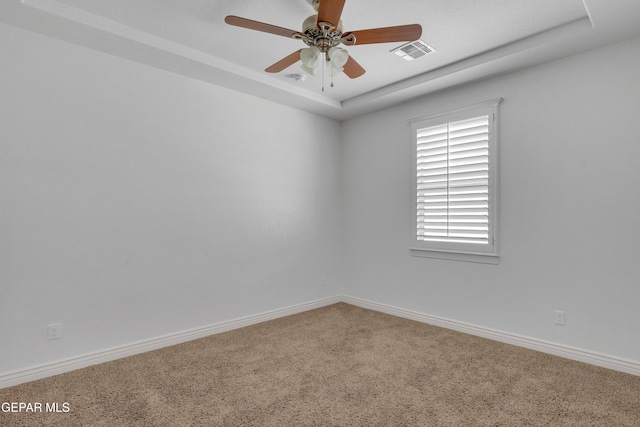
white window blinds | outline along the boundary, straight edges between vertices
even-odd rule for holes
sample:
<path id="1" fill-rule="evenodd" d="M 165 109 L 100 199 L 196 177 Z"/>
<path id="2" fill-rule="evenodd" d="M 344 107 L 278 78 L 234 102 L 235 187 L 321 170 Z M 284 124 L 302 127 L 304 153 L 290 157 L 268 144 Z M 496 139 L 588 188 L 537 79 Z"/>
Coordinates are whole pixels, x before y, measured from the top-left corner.
<path id="1" fill-rule="evenodd" d="M 488 244 L 489 240 L 489 116 L 486 115 L 417 130 L 417 195 L 417 239 L 425 241 L 441 241 Z"/>
<path id="2" fill-rule="evenodd" d="M 411 120 L 413 181 L 412 194 L 412 249 L 418 250 L 465 254 L 473 254 L 497 257 L 498 253 L 497 236 L 498 226 L 498 105 L 502 99 L 496 99 L 446 113 Z"/>

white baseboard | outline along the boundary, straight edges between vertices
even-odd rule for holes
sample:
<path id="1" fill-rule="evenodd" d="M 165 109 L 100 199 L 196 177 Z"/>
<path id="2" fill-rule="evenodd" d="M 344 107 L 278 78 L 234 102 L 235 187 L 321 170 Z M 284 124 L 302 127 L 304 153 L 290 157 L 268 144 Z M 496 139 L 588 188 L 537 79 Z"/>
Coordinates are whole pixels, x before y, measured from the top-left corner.
<path id="1" fill-rule="evenodd" d="M 640 376 L 640 362 L 621 358 L 573 347 L 506 332 L 426 314 L 349 296 L 342 296 L 341 300 L 346 303 L 368 309 L 381 312 L 416 321 L 498 341 L 590 364 L 618 371 Z"/>
<path id="2" fill-rule="evenodd" d="M 337 303 L 342 301 L 340 297 L 336 296 L 274 310 L 218 323 L 200 328 L 193 329 L 116 347 L 84 355 L 33 367 L 0 374 L 0 389 L 51 376 L 145 352 L 232 330 L 299 313 Z"/>
<path id="3" fill-rule="evenodd" d="M 640 362 L 621 358 L 528 337 L 426 314 L 368 300 L 343 295 L 313 301 L 214 324 L 205 327 L 193 329 L 150 339 L 46 364 L 6 373 L 0 375 L 0 389 L 98 364 L 224 332 L 303 312 L 341 302 L 380 312 L 478 336 L 598 366 L 640 376 Z"/>

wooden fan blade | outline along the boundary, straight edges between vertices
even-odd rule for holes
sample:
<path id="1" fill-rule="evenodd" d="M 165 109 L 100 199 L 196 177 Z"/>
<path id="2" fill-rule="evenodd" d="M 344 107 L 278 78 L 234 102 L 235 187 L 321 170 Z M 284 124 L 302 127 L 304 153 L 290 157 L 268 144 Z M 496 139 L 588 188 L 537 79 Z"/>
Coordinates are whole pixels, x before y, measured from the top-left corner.
<path id="1" fill-rule="evenodd" d="M 259 31 L 291 38 L 295 38 L 297 36 L 305 37 L 303 34 L 297 31 L 261 22 L 231 15 L 224 18 L 227 24 L 245 28 Z"/>
<path id="2" fill-rule="evenodd" d="M 343 72 L 350 78 L 353 79 L 361 76 L 365 73 L 365 69 L 350 56 L 343 68 Z"/>
<path id="3" fill-rule="evenodd" d="M 318 15 L 317 22 L 325 22 L 329 23 L 335 27 L 337 27 L 341 16 L 344 5 L 346 0 L 320 0 L 318 11 Z"/>
<path id="4" fill-rule="evenodd" d="M 301 49 L 291 54 L 279 61 L 264 70 L 270 73 L 277 73 L 285 69 L 300 60 L 300 53 L 302 49 Z"/>
<path id="5" fill-rule="evenodd" d="M 409 25 L 399 26 L 362 30 L 349 32 L 343 34 L 343 38 L 349 35 L 355 36 L 355 45 L 395 42 L 407 42 L 414 41 L 420 38 L 422 34 L 422 27 L 418 24 L 413 24 Z"/>

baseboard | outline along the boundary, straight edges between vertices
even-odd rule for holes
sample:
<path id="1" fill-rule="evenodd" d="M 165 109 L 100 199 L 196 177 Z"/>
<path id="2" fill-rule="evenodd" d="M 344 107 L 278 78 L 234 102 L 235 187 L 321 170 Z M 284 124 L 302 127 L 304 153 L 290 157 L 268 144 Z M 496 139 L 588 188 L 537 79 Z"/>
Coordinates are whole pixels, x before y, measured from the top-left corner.
<path id="1" fill-rule="evenodd" d="M 368 309 L 416 321 L 498 341 L 618 371 L 640 376 L 640 362 L 625 359 L 524 336 L 457 321 L 345 295 L 341 295 L 317 300 L 227 321 L 112 348 L 84 355 L 16 371 L 0 374 L 0 389 L 98 364 L 141 353 L 240 328 L 342 302 Z"/>
<path id="2" fill-rule="evenodd" d="M 346 303 L 364 308 L 369 309 L 428 324 L 462 332 L 550 354 L 618 371 L 640 376 L 640 362 L 621 358 L 573 347 L 488 328 L 413 311 L 349 296 L 342 295 L 341 301 Z"/>
<path id="3" fill-rule="evenodd" d="M 180 332 L 108 349 L 84 355 L 33 367 L 0 374 L 0 389 L 51 376 L 141 353 L 228 331 L 303 312 L 337 303 L 343 300 L 338 296 L 295 305 L 218 323 L 203 327 Z"/>

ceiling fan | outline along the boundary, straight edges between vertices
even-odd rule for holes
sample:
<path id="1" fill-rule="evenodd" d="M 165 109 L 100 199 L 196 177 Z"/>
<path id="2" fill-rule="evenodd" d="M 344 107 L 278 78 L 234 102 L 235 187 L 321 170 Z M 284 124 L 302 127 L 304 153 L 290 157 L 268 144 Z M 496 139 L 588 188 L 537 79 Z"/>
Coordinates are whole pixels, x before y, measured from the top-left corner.
<path id="1" fill-rule="evenodd" d="M 310 74 L 315 74 L 315 67 L 323 60 L 331 65 L 332 76 L 342 71 L 350 78 L 356 78 L 362 76 L 366 70 L 350 56 L 345 49 L 339 48 L 338 45 L 350 46 L 379 43 L 415 41 L 421 37 L 422 27 L 418 24 L 414 24 L 344 32 L 342 22 L 340 18 L 346 0 L 312 0 L 312 4 L 318 13 L 307 18 L 303 23 L 301 32 L 232 15 L 225 18 L 227 24 L 273 34 L 290 38 L 302 40 L 309 47 L 305 49 L 300 49 L 268 67 L 265 71 L 271 73 L 277 73 L 300 61 L 304 62 L 302 68 Z"/>

